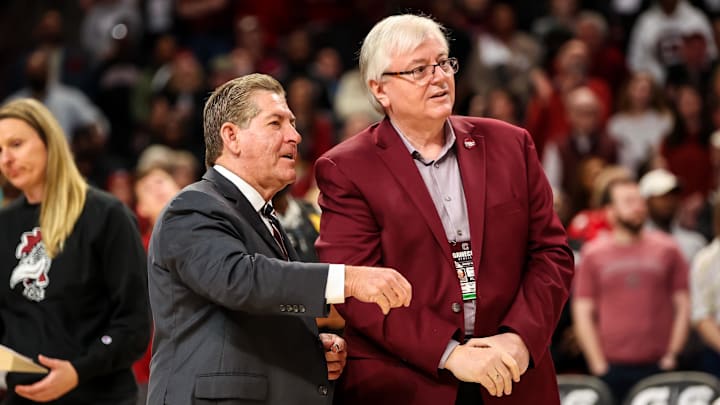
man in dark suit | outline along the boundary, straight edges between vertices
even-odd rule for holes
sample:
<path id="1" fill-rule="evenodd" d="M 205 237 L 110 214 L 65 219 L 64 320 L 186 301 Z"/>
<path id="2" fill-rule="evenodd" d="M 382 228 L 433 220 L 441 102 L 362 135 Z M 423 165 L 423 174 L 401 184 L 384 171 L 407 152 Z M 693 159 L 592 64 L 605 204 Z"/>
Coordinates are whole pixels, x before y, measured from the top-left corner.
<path id="1" fill-rule="evenodd" d="M 345 337 L 349 345 L 348 363 L 336 394 L 337 402 L 350 405 L 434 404 L 559 404 L 557 384 L 548 345 L 566 300 L 573 272 L 572 252 L 567 245 L 565 232 L 553 210 L 551 189 L 543 173 L 531 138 L 525 130 L 496 120 L 451 116 L 454 100 L 454 74 L 458 69 L 457 61 L 448 55 L 448 44 L 441 27 L 429 18 L 403 14 L 380 21 L 365 38 L 360 55 L 360 71 L 378 107 L 387 117 L 328 152 L 315 163 L 323 215 L 317 247 L 320 259 L 362 265 L 381 265 L 396 268 L 413 284 L 413 304 L 381 318 L 370 307 L 353 299 L 337 308 L 346 321 Z"/>
<path id="2" fill-rule="evenodd" d="M 327 316 L 329 303 L 342 302 L 347 295 L 379 305 L 386 315 L 392 308 L 410 304 L 411 287 L 399 273 L 390 269 L 292 262 L 297 256 L 268 204 L 274 194 L 295 180 L 295 163 L 300 136 L 294 128 L 294 116 L 287 106 L 282 86 L 270 76 L 255 74 L 232 80 L 216 89 L 207 101 L 204 111 L 207 171 L 202 180 L 185 188 L 169 203 L 155 226 L 149 248 L 149 287 L 155 326 L 148 404 L 262 403 L 267 404 L 328 404 L 333 396 L 330 380 L 338 379 L 346 358 L 344 339 L 330 334 L 318 335 L 314 317 Z"/>

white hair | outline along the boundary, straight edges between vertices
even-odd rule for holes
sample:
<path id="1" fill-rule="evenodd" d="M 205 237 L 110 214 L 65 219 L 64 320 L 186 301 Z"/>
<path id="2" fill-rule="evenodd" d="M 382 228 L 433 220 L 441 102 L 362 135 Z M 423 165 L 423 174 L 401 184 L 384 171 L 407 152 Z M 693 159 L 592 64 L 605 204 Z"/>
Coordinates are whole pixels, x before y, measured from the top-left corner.
<path id="1" fill-rule="evenodd" d="M 382 78 L 382 74 L 390 65 L 392 57 L 411 52 L 429 38 L 435 38 L 441 41 L 445 46 L 446 50 L 449 49 L 448 41 L 445 28 L 441 25 L 428 17 L 409 14 L 405 14 L 387 17 L 376 24 L 365 37 L 360 51 L 359 64 L 361 76 L 370 95 L 370 99 L 375 109 L 381 113 L 385 112 L 370 90 L 369 83 L 372 79 L 379 82 Z"/>

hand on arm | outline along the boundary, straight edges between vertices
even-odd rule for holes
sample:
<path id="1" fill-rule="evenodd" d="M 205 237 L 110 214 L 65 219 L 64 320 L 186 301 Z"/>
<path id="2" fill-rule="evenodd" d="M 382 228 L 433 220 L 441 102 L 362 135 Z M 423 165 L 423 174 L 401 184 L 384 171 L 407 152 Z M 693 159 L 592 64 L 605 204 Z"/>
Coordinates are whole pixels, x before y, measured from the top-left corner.
<path id="1" fill-rule="evenodd" d="M 377 304 L 385 315 L 389 314 L 390 309 L 402 306 L 409 307 L 412 295 L 412 288 L 409 282 L 398 272 L 390 268 L 370 267 L 346 266 L 345 275 L 345 296 L 348 297 L 352 296 L 360 301 Z"/>
<path id="2" fill-rule="evenodd" d="M 326 353 L 325 355 L 328 369 L 328 379 L 332 381 L 339 378 L 345 366 L 347 357 L 346 343 L 344 339 L 334 334 L 323 333 L 319 335 Z"/>
<path id="3" fill-rule="evenodd" d="M 50 358 L 39 354 L 38 358 L 39 362 L 50 369 L 48 375 L 36 383 L 29 385 L 19 385 L 15 387 L 15 392 L 19 395 L 32 401 L 39 402 L 48 402 L 59 398 L 76 387 L 79 381 L 77 372 L 69 361 Z"/>
<path id="4" fill-rule="evenodd" d="M 453 373 L 455 377 L 462 381 L 479 383 L 485 387 L 491 395 L 499 397 L 511 394 L 513 381 L 519 382 L 520 376 L 520 371 L 516 361 L 510 354 L 495 347 L 466 345 L 459 345 L 452 351 L 445 364 L 445 368 Z"/>

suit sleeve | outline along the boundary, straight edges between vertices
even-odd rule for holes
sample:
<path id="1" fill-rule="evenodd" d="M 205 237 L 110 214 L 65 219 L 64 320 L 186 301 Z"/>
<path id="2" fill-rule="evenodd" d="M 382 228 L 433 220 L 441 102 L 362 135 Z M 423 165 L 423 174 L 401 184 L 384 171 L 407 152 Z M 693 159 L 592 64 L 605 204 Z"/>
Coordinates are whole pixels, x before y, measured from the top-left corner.
<path id="1" fill-rule="evenodd" d="M 146 350 L 150 337 L 150 315 L 147 288 L 146 257 L 134 217 L 119 201 L 113 201 L 105 218 L 99 219 L 103 225 L 103 231 L 92 247 L 100 261 L 99 265 L 110 304 L 110 316 L 106 327 L 88 348 L 84 356 L 74 359 L 72 363 L 78 374 L 80 381 L 87 381 L 95 376 L 130 367 Z"/>
<path id="2" fill-rule="evenodd" d="M 155 258 L 153 265 L 163 270 L 175 272 L 182 284 L 209 301 L 231 310 L 259 314 L 293 315 L 309 317 L 327 316 L 328 307 L 325 301 L 325 291 L 329 265 L 283 261 L 249 251 L 243 231 L 238 228 L 238 222 L 232 222 L 231 215 L 214 200 L 199 192 L 185 192 L 183 197 L 175 200 L 163 219 L 161 228 L 157 230 L 150 248 L 161 247 L 150 255 Z M 303 308 L 297 311 L 286 310 L 286 304 Z M 208 207 L 200 210 L 194 207 Z"/>
<path id="3" fill-rule="evenodd" d="M 567 244 L 566 233 L 553 208 L 553 193 L 540 164 L 533 142 L 529 134 L 525 133 L 525 151 L 529 208 L 529 223 L 528 232 L 527 263 L 520 287 L 511 307 L 502 322 L 503 327 L 518 333 L 526 344 L 534 364 L 541 360 L 549 345 L 551 338 L 569 294 L 570 286 L 574 271 L 573 254 Z"/>
<path id="4" fill-rule="evenodd" d="M 321 260 L 355 265 L 382 266 L 381 230 L 370 207 L 361 193 L 353 183 L 332 160 L 322 157 L 316 163 L 316 179 L 321 192 L 319 201 L 322 208 L 321 228 L 316 247 Z M 352 328 L 402 361 L 411 364 L 431 375 L 437 376 L 440 360 L 450 340 L 459 333 L 459 328 L 430 310 L 419 301 L 413 300 L 410 307 L 394 309 L 385 317 L 375 304 L 366 304 L 349 297 L 343 305 L 337 305 L 338 311 Z"/>

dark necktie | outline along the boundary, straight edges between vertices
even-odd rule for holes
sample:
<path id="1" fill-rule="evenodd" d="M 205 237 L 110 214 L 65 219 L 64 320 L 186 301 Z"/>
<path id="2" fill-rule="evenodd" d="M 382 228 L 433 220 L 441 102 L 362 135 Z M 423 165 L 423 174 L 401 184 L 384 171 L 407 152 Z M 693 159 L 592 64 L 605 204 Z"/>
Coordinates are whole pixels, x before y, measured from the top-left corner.
<path id="1" fill-rule="evenodd" d="M 266 217 L 271 225 L 273 237 L 283 253 L 285 259 L 288 260 L 289 258 L 287 250 L 284 243 L 283 238 L 280 232 L 280 225 L 279 221 L 276 216 L 273 206 L 267 203 L 261 210 L 262 215 Z"/>

